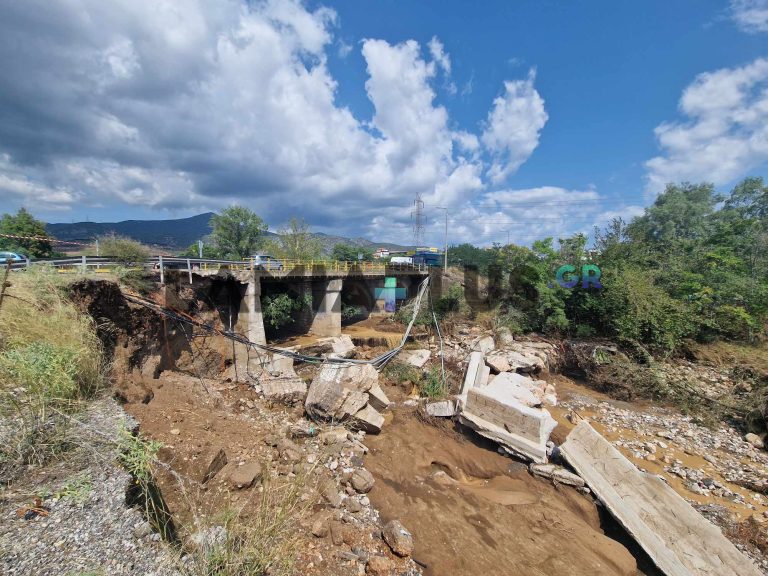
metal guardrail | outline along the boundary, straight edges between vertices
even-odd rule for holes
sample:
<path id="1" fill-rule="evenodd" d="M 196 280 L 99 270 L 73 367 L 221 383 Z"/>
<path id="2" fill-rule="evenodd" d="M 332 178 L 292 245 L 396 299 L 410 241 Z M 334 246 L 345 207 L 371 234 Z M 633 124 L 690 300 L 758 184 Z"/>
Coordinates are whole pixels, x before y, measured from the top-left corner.
<path id="1" fill-rule="evenodd" d="M 189 258 L 160 256 L 136 263 L 129 263 L 118 261 L 111 257 L 80 256 L 71 258 L 31 260 L 12 263 L 11 270 L 23 270 L 31 266 L 44 265 L 52 266 L 62 273 L 92 272 L 99 273 L 107 273 L 118 267 L 130 269 L 148 269 L 160 271 L 161 279 L 167 270 L 187 271 L 190 275 L 196 271 L 216 271 L 224 269 L 245 271 L 262 270 L 280 276 L 294 274 L 297 270 L 328 273 L 384 273 L 392 271 L 412 271 L 427 272 L 426 265 L 405 264 L 384 262 L 318 260 L 282 260 L 268 263 L 266 267 L 255 263 L 254 258 L 240 261 L 234 260 Z"/>

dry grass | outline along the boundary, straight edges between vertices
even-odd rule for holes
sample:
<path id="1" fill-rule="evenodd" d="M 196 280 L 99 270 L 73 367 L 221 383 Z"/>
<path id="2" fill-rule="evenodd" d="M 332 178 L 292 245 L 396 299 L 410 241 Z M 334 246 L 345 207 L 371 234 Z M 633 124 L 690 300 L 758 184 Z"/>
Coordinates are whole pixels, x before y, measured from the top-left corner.
<path id="1" fill-rule="evenodd" d="M 194 545 L 184 570 L 191 576 L 288 576 L 296 573 L 296 560 L 301 548 L 302 534 L 300 526 L 307 517 L 316 499 L 308 485 L 311 471 L 288 478 L 272 476 L 265 466 L 263 485 L 259 488 L 251 488 L 253 497 L 244 503 L 208 517 L 196 518 L 198 533 L 203 535 Z"/>
<path id="2" fill-rule="evenodd" d="M 0 313 L 0 483 L 9 482 L 20 466 L 31 463 L 41 463 L 67 449 L 67 419 L 59 416 L 78 410 L 84 400 L 93 396 L 105 380 L 106 373 L 101 345 L 91 318 L 80 313 L 66 297 L 64 281 L 54 270 L 36 269 L 12 275 Z"/>

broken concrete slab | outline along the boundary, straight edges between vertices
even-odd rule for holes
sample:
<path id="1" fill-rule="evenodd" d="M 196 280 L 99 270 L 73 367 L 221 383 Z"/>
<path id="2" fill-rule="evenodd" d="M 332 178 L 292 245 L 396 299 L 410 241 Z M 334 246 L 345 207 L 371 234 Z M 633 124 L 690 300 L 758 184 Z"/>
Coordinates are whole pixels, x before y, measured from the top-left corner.
<path id="1" fill-rule="evenodd" d="M 484 355 L 480 352 L 472 352 L 469 356 L 464 379 L 460 393 L 460 397 L 462 404 L 466 401 L 467 394 L 476 384 L 479 378 L 480 369 L 483 364 Z"/>
<path id="2" fill-rule="evenodd" d="M 350 336 L 348 335 L 342 335 L 339 337 L 333 338 L 331 342 L 332 353 L 337 357 L 342 358 L 350 358 L 354 356 L 355 352 L 355 346 Z"/>
<path id="3" fill-rule="evenodd" d="M 293 367 L 294 363 L 294 359 L 291 357 L 282 355 L 274 352 L 271 360 L 266 368 L 267 371 L 274 376 L 297 377 Z"/>
<path id="4" fill-rule="evenodd" d="M 430 402 L 425 405 L 425 410 L 427 415 L 435 417 L 453 417 L 456 413 L 456 402 L 452 399 L 434 402 Z"/>
<path id="5" fill-rule="evenodd" d="M 579 476 L 567 470 L 561 466 L 553 464 L 542 464 L 532 463 L 529 467 L 530 472 L 536 476 L 550 479 L 558 483 L 569 485 L 579 488 L 585 486 L 585 481 Z"/>
<path id="6" fill-rule="evenodd" d="M 541 405 L 542 401 L 543 392 L 535 386 L 530 378 L 514 372 L 507 372 L 497 375 L 489 386 L 492 386 L 494 390 L 498 389 L 503 390 L 505 397 L 510 397 L 529 407 L 537 407 Z"/>
<path id="7" fill-rule="evenodd" d="M 322 366 L 309 388 L 305 403 L 305 408 L 309 417 L 315 419 L 334 419 L 338 421 L 343 421 L 357 412 L 365 406 L 369 399 L 368 390 L 378 383 L 378 373 L 374 367 L 368 364 L 343 364 L 326 362 Z"/>
<path id="8" fill-rule="evenodd" d="M 492 383 L 485 387 L 472 389 L 468 391 L 466 403 L 460 415 L 460 421 L 474 429 L 478 433 L 499 443 L 510 452 L 539 463 L 547 463 L 546 444 L 550 434 L 557 424 L 547 410 L 531 408 L 519 402 L 506 384 L 497 377 Z"/>
<path id="9" fill-rule="evenodd" d="M 420 369 L 424 367 L 431 357 L 431 350 L 421 349 L 419 350 L 411 350 L 403 353 L 402 360 L 406 363 Z"/>
<path id="10" fill-rule="evenodd" d="M 300 378 L 296 376 L 292 377 L 270 377 L 261 379 L 260 383 L 264 396 L 268 400 L 285 404 L 294 404 L 303 401 L 307 394 L 307 384 Z"/>
<path id="11" fill-rule="evenodd" d="M 504 354 L 495 353 L 486 357 L 484 362 L 490 367 L 492 374 L 497 374 L 505 372 L 511 370 L 511 366 L 507 358 Z"/>
<path id="12" fill-rule="evenodd" d="M 495 342 L 492 336 L 487 336 L 481 338 L 474 343 L 472 347 L 472 351 L 478 351 L 484 354 L 487 354 L 495 349 Z"/>
<path id="13" fill-rule="evenodd" d="M 389 407 L 390 401 L 385 393 L 378 383 L 370 388 L 367 392 L 369 396 L 368 401 L 371 406 L 378 411 L 382 411 Z"/>
<path id="14" fill-rule="evenodd" d="M 506 357 L 510 365 L 510 369 L 514 371 L 525 372 L 530 372 L 539 371 L 545 368 L 544 362 L 539 358 L 535 356 L 524 354 L 520 352 L 510 350 L 505 352 Z"/>
<path id="15" fill-rule="evenodd" d="M 351 422 L 354 427 L 369 433 L 378 434 L 381 430 L 384 423 L 384 416 L 369 405 L 360 410 L 351 417 Z"/>
<path id="16" fill-rule="evenodd" d="M 668 576 L 758 576 L 761 571 L 728 540 L 719 529 L 704 518 L 666 483 L 656 476 L 642 472 L 638 469 L 585 421 L 581 421 L 568 436 L 565 443 L 560 446 L 561 454 L 586 482 L 589 487 L 617 520 L 641 546 L 658 567 Z"/>

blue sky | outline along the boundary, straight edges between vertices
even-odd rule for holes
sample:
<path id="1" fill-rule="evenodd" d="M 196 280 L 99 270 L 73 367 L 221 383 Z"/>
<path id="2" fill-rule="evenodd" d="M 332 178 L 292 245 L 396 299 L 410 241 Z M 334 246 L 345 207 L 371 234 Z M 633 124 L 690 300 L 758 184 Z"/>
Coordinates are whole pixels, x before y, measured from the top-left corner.
<path id="1" fill-rule="evenodd" d="M 0 196 L 6 211 L 24 205 L 46 221 L 63 221 L 182 217 L 236 203 L 248 205 L 278 230 L 292 216 L 302 217 L 319 231 L 408 243 L 413 197 L 421 193 L 427 205 L 427 243 L 442 242 L 442 205 L 449 208 L 451 241 L 530 243 L 536 237 L 586 231 L 612 217 L 637 215 L 670 180 L 711 181 L 724 191 L 746 175 L 765 175 L 768 145 L 768 0 L 629 2 L 488 1 L 474 5 L 453 1 L 355 0 L 332 2 L 201 0 L 52 3 L 32 1 L 0 7 Z"/>

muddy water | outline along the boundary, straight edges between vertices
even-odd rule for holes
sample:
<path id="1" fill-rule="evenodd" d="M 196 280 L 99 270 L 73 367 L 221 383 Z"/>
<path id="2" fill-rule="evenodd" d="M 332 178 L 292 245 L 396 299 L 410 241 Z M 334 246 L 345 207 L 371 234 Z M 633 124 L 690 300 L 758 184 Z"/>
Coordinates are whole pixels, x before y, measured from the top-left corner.
<path id="1" fill-rule="evenodd" d="M 555 576 L 559 575 L 588 576 L 637 574 L 635 559 L 622 545 L 602 534 L 597 509 L 590 499 L 567 487 L 556 488 L 549 482 L 530 476 L 524 466 L 498 454 L 492 444 L 469 438 L 449 427 L 439 428 L 421 422 L 409 408 L 394 409 L 393 419 L 379 436 L 366 438 L 370 451 L 365 463 L 378 481 L 369 496 L 386 521 L 397 517 L 415 536 L 414 558 L 427 565 L 427 576 Z"/>

